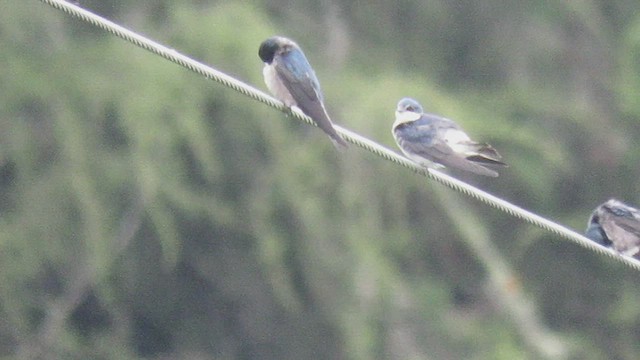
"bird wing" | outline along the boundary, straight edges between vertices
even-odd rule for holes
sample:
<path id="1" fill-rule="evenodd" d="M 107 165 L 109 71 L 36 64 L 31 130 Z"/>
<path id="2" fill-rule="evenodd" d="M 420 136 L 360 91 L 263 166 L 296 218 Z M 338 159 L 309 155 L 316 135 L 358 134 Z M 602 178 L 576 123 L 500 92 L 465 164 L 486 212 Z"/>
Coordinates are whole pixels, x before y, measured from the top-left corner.
<path id="1" fill-rule="evenodd" d="M 407 132 L 414 147 L 415 153 L 423 154 L 436 159 L 441 159 L 455 154 L 455 150 L 450 146 L 452 137 L 459 136 L 460 127 L 451 120 L 430 114 L 423 114 L 420 119 L 414 121 L 410 131 Z"/>
<path id="2" fill-rule="evenodd" d="M 318 80 L 308 61 L 301 50 L 297 49 L 292 49 L 275 60 L 275 68 L 278 75 L 282 78 L 283 82 L 294 98 L 299 103 L 318 102 L 322 103 L 323 99 Z"/>
<path id="3" fill-rule="evenodd" d="M 413 122 L 398 126 L 396 130 L 398 134 L 399 144 L 406 153 L 416 155 L 435 163 L 450 167 L 473 172 L 479 174 L 494 177 L 498 175 L 495 171 L 486 168 L 476 162 L 473 157 L 479 157 L 483 154 L 472 155 L 474 151 L 472 147 L 478 144 L 471 141 L 466 133 L 452 120 L 431 114 L 423 114 L 421 118 Z"/>
<path id="4" fill-rule="evenodd" d="M 344 139 L 337 133 L 326 111 L 323 101 L 323 97 L 318 80 L 308 61 L 301 50 L 294 48 L 287 52 L 280 55 L 274 62 L 274 66 L 277 73 L 295 101 L 297 106 L 307 115 L 312 118 L 319 127 L 333 139 L 334 143 L 340 147 L 346 147 L 348 146 Z"/>
<path id="5" fill-rule="evenodd" d="M 621 204 L 617 206 L 602 206 L 600 213 L 600 223 L 606 234 L 617 250 L 623 252 L 640 246 L 640 214 L 637 210 Z"/>

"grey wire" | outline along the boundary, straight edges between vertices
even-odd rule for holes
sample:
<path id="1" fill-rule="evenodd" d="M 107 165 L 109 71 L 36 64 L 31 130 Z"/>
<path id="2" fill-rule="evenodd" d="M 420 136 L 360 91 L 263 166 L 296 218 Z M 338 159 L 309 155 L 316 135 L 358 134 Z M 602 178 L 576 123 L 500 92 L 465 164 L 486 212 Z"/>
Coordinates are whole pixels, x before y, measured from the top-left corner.
<path id="1" fill-rule="evenodd" d="M 438 182 L 454 190 L 474 198 L 486 204 L 564 238 L 572 241 L 583 247 L 621 262 L 636 270 L 640 270 L 640 261 L 634 258 L 620 255 L 613 250 L 600 245 L 572 230 L 472 186 L 441 172 L 431 169 L 426 169 L 375 142 L 349 130 L 336 125 L 336 129 L 346 140 L 371 152 L 385 159 L 410 169 L 416 173 Z M 92 24 L 138 46 L 201 75 L 209 79 L 216 81 L 249 97 L 293 116 L 311 125 L 316 125 L 308 116 L 296 111 L 291 112 L 283 103 L 268 95 L 222 72 L 205 65 L 175 51 L 77 6 L 62 0 L 39 0 L 42 2 Z"/>

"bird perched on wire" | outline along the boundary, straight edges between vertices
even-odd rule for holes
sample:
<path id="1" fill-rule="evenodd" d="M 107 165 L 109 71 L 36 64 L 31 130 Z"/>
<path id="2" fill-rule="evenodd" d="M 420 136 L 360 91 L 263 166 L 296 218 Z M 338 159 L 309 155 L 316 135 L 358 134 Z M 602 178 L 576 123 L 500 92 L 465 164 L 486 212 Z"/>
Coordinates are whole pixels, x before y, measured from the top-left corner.
<path id="1" fill-rule="evenodd" d="M 602 245 L 612 248 L 622 254 L 630 256 L 640 256 L 640 211 L 622 202 L 615 199 L 611 199 L 606 202 L 598 206 L 593 212 L 589 220 L 585 236 Z"/>
<path id="2" fill-rule="evenodd" d="M 410 159 L 425 167 L 435 168 L 448 167 L 467 171 L 486 176 L 497 177 L 498 173 L 486 166 L 508 166 L 500 160 L 501 156 L 494 148 L 487 144 L 474 142 L 469 137 L 456 123 L 449 119 L 435 115 L 424 113 L 422 106 L 416 100 L 409 98 L 402 98 L 397 105 L 395 122 L 392 127 L 392 133 L 396 142 L 404 154 Z"/>
<path id="3" fill-rule="evenodd" d="M 331 139 L 336 147 L 346 148 L 348 144 L 336 131 L 325 108 L 323 96 L 318 79 L 300 47 L 294 42 L 287 38 L 276 36 L 264 40 L 259 47 L 258 55 L 265 64 L 263 71 L 265 82 L 271 93 L 288 107 L 296 106 L 312 119 Z"/>

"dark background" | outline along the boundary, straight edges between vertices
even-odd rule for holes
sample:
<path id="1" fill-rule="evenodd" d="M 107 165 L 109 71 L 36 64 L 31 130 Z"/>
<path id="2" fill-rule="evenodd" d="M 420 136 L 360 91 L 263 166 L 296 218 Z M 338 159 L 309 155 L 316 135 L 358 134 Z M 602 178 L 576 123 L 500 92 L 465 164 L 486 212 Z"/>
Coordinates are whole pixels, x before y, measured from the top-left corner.
<path id="1" fill-rule="evenodd" d="M 0 358 L 18 359 L 637 359 L 640 352 L 640 282 L 638 272 L 422 178 L 354 146 L 341 155 L 322 132 L 39 2 L 3 2 L 0 23 Z M 291 37 L 302 46 L 322 83 L 329 112 L 336 122 L 396 150 L 390 130 L 397 101 L 406 95 L 420 100 L 426 110 L 455 119 L 473 138 L 492 143 L 510 165 L 497 179 L 457 173 L 462 180 L 582 232 L 592 209 L 612 196 L 639 205 L 640 113 L 640 6 L 636 0 L 588 1 L 329 1 L 256 1 L 252 2 L 92 0 L 79 5 L 264 90 L 257 49 L 262 40 L 275 34 Z"/>

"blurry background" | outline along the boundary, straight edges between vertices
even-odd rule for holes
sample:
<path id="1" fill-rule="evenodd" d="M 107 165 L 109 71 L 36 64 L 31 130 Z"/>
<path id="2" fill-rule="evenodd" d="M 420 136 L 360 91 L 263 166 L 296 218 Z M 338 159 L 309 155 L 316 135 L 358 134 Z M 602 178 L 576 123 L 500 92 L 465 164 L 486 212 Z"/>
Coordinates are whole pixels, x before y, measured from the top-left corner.
<path id="1" fill-rule="evenodd" d="M 354 146 L 341 155 L 322 132 L 38 2 L 4 2 L 0 16 L 0 317 L 0 358 L 14 359 L 637 359 L 640 351 L 640 276 L 625 265 L 591 252 L 427 180 Z M 336 122 L 396 150 L 390 131 L 395 105 L 402 96 L 416 97 L 428 111 L 454 118 L 473 138 L 492 143 L 511 166 L 496 179 L 454 174 L 498 196 L 582 232 L 592 209 L 612 196 L 639 206 L 640 144 L 640 6 L 636 0 L 584 1 L 402 1 L 398 2 L 280 1 L 261 2 L 82 0 L 79 5 L 265 90 L 257 50 L 261 40 L 279 33 L 299 42 L 321 80 L 330 114 Z"/>

